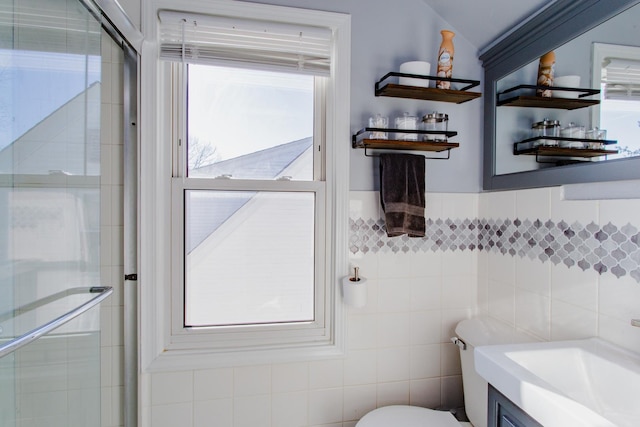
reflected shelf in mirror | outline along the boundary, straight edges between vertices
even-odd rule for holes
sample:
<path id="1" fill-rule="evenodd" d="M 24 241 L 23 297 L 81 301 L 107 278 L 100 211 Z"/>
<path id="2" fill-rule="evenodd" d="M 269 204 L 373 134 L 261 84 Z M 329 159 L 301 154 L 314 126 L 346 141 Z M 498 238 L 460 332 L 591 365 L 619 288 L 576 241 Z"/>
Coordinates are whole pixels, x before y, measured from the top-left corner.
<path id="1" fill-rule="evenodd" d="M 548 108 L 572 110 L 596 105 L 600 103 L 600 99 L 584 99 L 585 97 L 599 94 L 600 90 L 595 89 L 583 88 L 552 87 L 552 91 L 559 91 L 578 92 L 577 98 L 547 97 L 526 94 L 526 89 L 531 91 L 548 87 L 522 84 L 497 93 L 497 106 L 531 107 L 534 108 Z"/>
<path id="2" fill-rule="evenodd" d="M 596 66 L 595 44 L 608 43 L 615 45 L 640 45 L 637 24 L 640 12 L 640 0 L 592 0 L 581 2 L 569 0 L 556 0 L 553 4 L 536 15 L 480 55 L 485 70 L 484 89 L 485 108 L 483 186 L 486 191 L 542 187 L 578 183 L 640 179 L 640 150 L 636 151 L 630 139 L 617 133 L 612 124 L 604 124 L 598 120 L 607 98 L 600 80 L 591 69 Z M 618 141 L 618 149 L 612 150 L 605 145 L 602 149 L 607 152 L 583 151 L 579 163 L 561 161 L 541 166 L 532 156 L 545 152 L 546 157 L 563 157 L 546 152 L 577 148 L 567 147 L 542 147 L 528 156 L 514 155 L 514 141 L 520 141 L 531 133 L 530 125 L 550 116 L 543 112 L 550 108 L 556 109 L 551 118 L 562 123 L 577 123 L 588 129 L 606 129 L 610 139 Z M 521 84 L 536 81 L 540 57 L 553 50 L 556 57 L 555 76 L 581 76 L 582 85 L 574 87 L 550 87 L 563 93 L 545 99 L 534 96 L 536 86 Z M 572 151 L 568 151 L 566 160 L 580 159 Z M 637 119 L 629 126 L 637 128 Z M 503 106 L 528 108 L 497 108 Z"/>

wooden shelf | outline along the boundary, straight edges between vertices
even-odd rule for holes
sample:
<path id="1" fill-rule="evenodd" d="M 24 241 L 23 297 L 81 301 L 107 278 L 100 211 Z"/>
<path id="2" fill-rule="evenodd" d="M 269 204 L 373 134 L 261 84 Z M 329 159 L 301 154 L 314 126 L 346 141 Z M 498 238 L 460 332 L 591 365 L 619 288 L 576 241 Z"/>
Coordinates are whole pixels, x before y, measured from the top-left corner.
<path id="1" fill-rule="evenodd" d="M 570 148 L 566 147 L 544 146 L 535 147 L 521 150 L 516 154 L 521 155 L 554 156 L 559 157 L 578 157 L 589 158 L 600 157 L 610 155 L 618 154 L 618 150 L 596 149 Z"/>
<path id="2" fill-rule="evenodd" d="M 617 140 L 598 140 L 582 138 L 538 136 L 513 143 L 513 155 L 559 156 L 576 157 L 583 157 L 587 158 L 592 157 L 604 156 L 618 153 L 617 149 L 608 149 L 604 148 L 594 149 L 578 147 L 562 147 L 558 145 L 560 141 L 565 141 L 569 143 L 580 144 L 598 143 L 606 146 L 617 144 Z M 545 141 L 553 141 L 555 145 L 545 145 Z"/>
<path id="3" fill-rule="evenodd" d="M 538 108 L 547 108 L 571 110 L 588 107 L 599 104 L 600 100 L 588 99 L 584 97 L 599 94 L 601 91 L 596 89 L 580 88 L 551 87 L 552 91 L 564 91 L 579 92 L 578 98 L 543 97 L 532 95 L 513 94 L 511 93 L 525 90 L 531 93 L 538 89 L 550 89 L 546 86 L 524 85 L 519 85 L 497 93 L 497 106 L 529 107 Z"/>
<path id="4" fill-rule="evenodd" d="M 481 93 L 447 89 L 426 88 L 413 86 L 408 86 L 396 84 L 388 84 L 376 91 L 376 96 L 383 96 L 414 99 L 443 102 L 447 102 L 459 104 L 481 97 Z"/>
<path id="5" fill-rule="evenodd" d="M 472 80 L 390 72 L 380 79 L 375 85 L 375 96 L 380 96 L 454 103 L 459 104 L 481 97 L 481 93 L 467 90 L 479 86 L 480 81 Z M 457 132 L 447 131 L 404 130 L 397 129 L 365 128 L 352 135 L 352 148 L 365 148 L 365 155 L 369 156 L 368 149 L 397 150 L 432 152 L 447 152 L 447 157 L 424 157 L 434 159 L 449 159 L 451 149 L 459 147 L 459 143 L 449 142 L 448 139 L 455 136 Z M 389 77 L 403 77 L 427 80 L 444 81 L 461 85 L 456 89 L 444 89 L 416 86 L 402 85 L 394 83 L 384 83 Z M 396 134 L 417 134 L 415 141 L 392 139 L 378 139 L 368 138 L 374 133 L 382 132 L 393 137 Z M 433 141 L 438 136 L 443 136 L 446 141 Z M 434 135 L 433 140 L 425 135 Z"/>
<path id="6" fill-rule="evenodd" d="M 377 82 L 375 86 L 375 95 L 380 96 L 445 102 L 460 104 L 480 97 L 481 93 L 466 90 L 478 86 L 481 82 L 474 80 L 447 78 L 390 72 Z M 394 83 L 382 83 L 390 77 L 405 77 L 439 81 L 448 81 L 452 83 L 459 83 L 463 86 L 459 89 L 443 89 L 415 86 L 402 85 Z"/>
<path id="7" fill-rule="evenodd" d="M 367 139 L 361 139 L 355 148 L 385 149 L 396 150 L 408 150 L 432 152 L 441 152 L 459 147 L 459 143 L 447 142 L 416 141 L 394 140 Z"/>
<path id="8" fill-rule="evenodd" d="M 449 142 L 413 141 L 397 140 L 365 139 L 361 139 L 353 148 L 364 148 L 366 157 L 375 157 L 378 155 L 368 154 L 370 149 L 392 150 L 415 151 L 440 153 L 446 151 L 446 157 L 440 156 L 425 156 L 426 159 L 445 160 L 449 160 L 451 149 L 459 147 L 459 143 Z"/>
<path id="9" fill-rule="evenodd" d="M 545 141 L 551 140 L 556 142 L 561 141 L 566 141 L 570 143 L 579 143 L 583 144 L 596 143 L 603 144 L 604 146 L 616 144 L 616 140 L 597 140 L 577 138 L 559 137 L 535 137 L 514 143 L 513 155 L 531 155 L 536 156 L 536 163 L 552 163 L 558 165 L 564 165 L 589 160 L 575 160 L 578 158 L 590 159 L 618 154 L 618 149 L 596 148 L 598 149 L 571 147 L 563 147 L 556 145 L 536 145 L 540 143 L 544 144 Z"/>
<path id="10" fill-rule="evenodd" d="M 568 98 L 561 98 L 529 96 L 519 96 L 506 99 L 498 103 L 498 106 L 530 107 L 539 108 L 547 108 L 571 110 L 588 107 L 599 104 L 599 100 L 576 99 Z"/>
<path id="11" fill-rule="evenodd" d="M 447 152 L 447 157 L 425 157 L 432 159 L 448 159 L 450 155 L 450 150 L 459 147 L 459 143 L 427 140 L 417 140 L 379 139 L 368 138 L 371 132 L 384 132 L 391 136 L 397 133 L 406 133 L 417 134 L 416 139 L 422 139 L 426 135 L 445 136 L 447 139 L 457 135 L 456 131 L 436 131 L 414 130 L 384 129 L 382 128 L 364 128 L 352 136 L 352 148 L 361 148 L 365 149 L 365 155 L 369 157 L 368 150 L 373 149 L 414 151 L 431 152 Z"/>

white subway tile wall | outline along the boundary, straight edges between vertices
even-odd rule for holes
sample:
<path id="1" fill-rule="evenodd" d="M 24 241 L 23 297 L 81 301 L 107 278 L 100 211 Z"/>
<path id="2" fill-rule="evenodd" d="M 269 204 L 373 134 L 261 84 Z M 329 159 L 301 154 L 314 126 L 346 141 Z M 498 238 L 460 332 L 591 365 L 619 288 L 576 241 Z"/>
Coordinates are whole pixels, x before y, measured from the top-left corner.
<path id="1" fill-rule="evenodd" d="M 639 228 L 640 201 L 561 201 L 558 188 L 484 194 L 427 194 L 427 217 L 432 234 L 423 239 L 385 238 L 377 192 L 352 192 L 350 214 L 353 228 L 350 235 L 351 265 L 360 267 L 360 273 L 368 279 L 368 305 L 347 311 L 347 352 L 344 358 L 310 362 L 163 373 L 145 374 L 143 385 L 154 390 L 164 380 L 169 391 L 151 392 L 156 398 L 149 409 L 146 426 L 287 427 L 352 427 L 368 411 L 387 404 L 411 404 L 433 408 L 462 406 L 462 388 L 458 350 L 449 340 L 458 321 L 483 312 L 544 339 L 563 339 L 597 335 L 640 352 L 640 329 L 629 326 L 630 317 L 640 317 L 640 285 L 632 273 L 637 266 L 632 227 Z M 575 247 L 581 257 L 564 248 L 566 231 L 586 232 Z M 603 231 L 616 246 L 596 252 L 602 243 L 595 235 Z M 618 248 L 627 256 L 619 259 L 611 255 Z M 627 239 L 618 243 L 612 236 L 618 232 Z M 617 229 L 612 233 L 603 230 L 609 223 Z M 191 383 L 194 390 L 175 393 Z M 590 265 L 583 269 L 578 262 L 584 259 Z M 618 265 L 625 270 L 625 274 L 613 269 Z M 165 381 L 174 374 L 176 381 Z M 597 242 L 595 249 L 588 245 Z"/>
<path id="2" fill-rule="evenodd" d="M 478 219 L 494 227 L 505 224 L 504 219 L 512 220 L 498 240 L 506 238 L 506 245 L 482 250 L 479 255 L 478 282 L 478 311 L 504 320 L 545 340 L 575 339 L 592 336 L 599 336 L 636 352 L 640 352 L 640 329 L 630 326 L 630 319 L 640 317 L 640 255 L 638 251 L 640 243 L 640 200 L 594 200 L 584 201 L 562 200 L 560 187 L 480 195 Z M 520 230 L 527 221 L 526 231 L 518 235 L 512 232 L 516 220 L 521 220 Z M 514 216 L 502 214 L 514 212 Z"/>

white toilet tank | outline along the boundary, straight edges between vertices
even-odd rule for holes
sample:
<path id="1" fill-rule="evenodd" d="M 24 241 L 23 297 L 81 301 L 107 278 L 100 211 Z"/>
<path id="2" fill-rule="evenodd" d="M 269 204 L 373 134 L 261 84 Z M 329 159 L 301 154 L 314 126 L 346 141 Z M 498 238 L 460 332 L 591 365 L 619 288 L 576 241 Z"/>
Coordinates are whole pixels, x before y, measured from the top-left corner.
<path id="1" fill-rule="evenodd" d="M 492 318 L 482 316 L 460 321 L 455 330 L 457 336 L 451 339 L 460 347 L 460 352 L 466 414 L 474 427 L 487 427 L 487 407 L 488 401 L 487 382 L 475 372 L 473 350 L 475 346 L 536 341 L 534 337 L 522 332 L 516 331 L 515 328 Z"/>

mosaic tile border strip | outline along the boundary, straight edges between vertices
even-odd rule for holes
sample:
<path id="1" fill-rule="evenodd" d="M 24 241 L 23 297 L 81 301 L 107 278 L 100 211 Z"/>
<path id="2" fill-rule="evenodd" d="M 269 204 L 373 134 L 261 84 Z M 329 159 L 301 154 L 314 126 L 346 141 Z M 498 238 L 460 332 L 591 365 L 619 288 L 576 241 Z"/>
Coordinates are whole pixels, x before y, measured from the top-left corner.
<path id="1" fill-rule="evenodd" d="M 623 226 L 617 226 L 611 223 L 601 226 L 591 222 L 585 226 L 577 222 L 570 224 L 564 221 L 555 222 L 550 220 L 543 222 L 539 220 L 501 219 L 428 219 L 426 223 L 426 236 L 422 238 L 410 238 L 406 235 L 392 238 L 387 237 L 383 219 L 375 219 L 351 218 L 349 242 L 351 253 L 405 253 L 412 252 L 482 250 L 539 260 L 543 262 L 561 263 L 569 267 L 577 267 L 583 270 L 592 269 L 601 274 L 610 273 L 619 278 L 628 275 L 640 283 L 640 234 L 639 229 L 629 223 Z"/>

